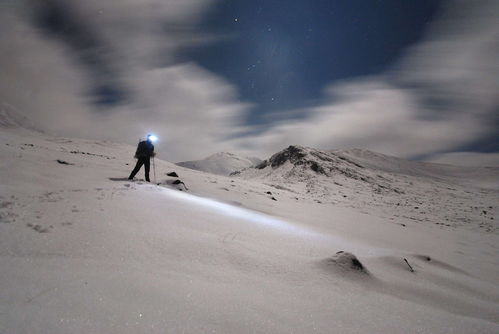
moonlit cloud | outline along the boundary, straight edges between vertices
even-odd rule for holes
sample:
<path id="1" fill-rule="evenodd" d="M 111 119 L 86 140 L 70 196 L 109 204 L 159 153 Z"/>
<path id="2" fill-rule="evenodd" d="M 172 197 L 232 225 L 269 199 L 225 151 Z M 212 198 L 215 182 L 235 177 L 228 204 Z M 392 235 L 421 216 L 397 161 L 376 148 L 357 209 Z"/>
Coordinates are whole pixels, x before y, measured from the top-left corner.
<path id="1" fill-rule="evenodd" d="M 192 63 L 174 63 L 175 53 L 181 48 L 189 45 L 209 42 L 214 37 L 195 32 L 196 22 L 211 1 L 192 0 L 172 1 L 90 1 L 80 2 L 51 0 L 42 5 L 29 2 L 4 7 L 1 15 L 2 37 L 0 60 L 5 69 L 0 84 L 0 100 L 2 104 L 28 117 L 41 129 L 61 135 L 100 138 L 134 143 L 147 132 L 154 131 L 162 137 L 159 146 L 163 145 L 164 158 L 172 160 L 185 159 L 218 149 L 234 149 L 225 139 L 237 132 L 248 105 L 237 101 L 237 90 L 222 79 Z M 112 104 L 104 108 L 95 104 L 92 88 L 102 82 L 115 83 L 126 88 L 128 96 L 124 103 Z M 24 14 L 26 10 L 33 16 L 42 15 L 49 16 L 50 25 L 60 28 L 66 27 L 73 32 L 48 31 Z M 99 32 L 94 42 L 82 41 L 68 41 L 67 38 L 84 38 L 85 34 L 73 33 L 82 30 Z M 81 23 L 67 22 L 56 16 L 66 14 Z M 102 79 L 99 72 L 104 68 L 113 69 L 105 72 Z"/>
<path id="2" fill-rule="evenodd" d="M 430 28 L 424 41 L 409 49 L 398 65 L 384 75 L 331 85 L 325 92 L 326 97 L 324 104 L 301 111 L 307 115 L 306 120 L 281 121 L 257 138 L 258 143 L 255 147 L 267 144 L 273 150 L 293 142 L 325 149 L 361 147 L 388 154 L 406 157 L 433 155 L 454 150 L 481 138 L 497 134 L 497 112 L 499 104 L 499 57 L 499 22 L 496 15 L 499 11 L 499 3 L 491 1 L 474 2 L 454 1 L 449 6 L 440 19 Z"/>
<path id="3" fill-rule="evenodd" d="M 428 29 L 422 41 L 408 50 L 391 70 L 376 76 L 358 78 L 324 87 L 324 100 L 306 109 L 283 111 L 278 119 L 263 126 L 245 123 L 252 108 L 251 101 L 240 101 L 237 87 L 193 62 L 179 60 L 177 55 L 184 48 L 213 42 L 222 37 L 208 34 L 198 29 L 199 22 L 215 2 L 208 0 L 107 0 L 65 1 L 61 0 L 31 1 L 6 1 L 0 5 L 0 63 L 3 69 L 0 84 L 0 105 L 28 117 L 41 129 L 61 135 L 98 138 L 133 143 L 147 132 L 153 131 L 161 137 L 158 147 L 163 159 L 174 161 L 194 159 L 220 151 L 229 151 L 264 157 L 291 144 L 300 144 L 325 149 L 360 147 L 404 157 L 427 157 L 438 160 L 440 154 L 457 151 L 464 146 L 497 133 L 497 112 L 499 104 L 499 40 L 498 1 L 450 1 L 441 16 Z"/>
<path id="4" fill-rule="evenodd" d="M 323 149 L 338 148 L 363 147 L 379 152 L 407 157 L 425 154 L 431 151 L 444 150 L 452 146 L 466 143 L 480 135 L 485 126 L 466 114 L 452 114 L 444 119 L 426 119 L 419 117 L 420 108 L 414 95 L 409 91 L 386 84 L 386 80 L 379 78 L 369 82 L 364 80 L 341 85 L 337 85 L 330 88 L 331 102 L 309 110 L 309 117 L 306 121 L 300 120 L 278 124 L 270 130 L 256 138 L 259 146 L 265 143 L 276 148 L 284 146 L 288 143 L 299 143 Z"/>
<path id="5" fill-rule="evenodd" d="M 55 129 L 59 126 L 63 127 L 78 123 L 88 117 L 89 112 L 83 93 L 85 86 L 85 79 L 78 67 L 65 53 L 64 47 L 60 43 L 43 38 L 38 31 L 21 19 L 16 12 L 1 7 L 0 14 L 0 62 L 2 77 L 0 81 L 0 102 L 3 106 L 7 105 L 21 114 L 28 116 L 37 127 L 46 130 Z M 56 124 L 55 128 L 50 126 Z"/>

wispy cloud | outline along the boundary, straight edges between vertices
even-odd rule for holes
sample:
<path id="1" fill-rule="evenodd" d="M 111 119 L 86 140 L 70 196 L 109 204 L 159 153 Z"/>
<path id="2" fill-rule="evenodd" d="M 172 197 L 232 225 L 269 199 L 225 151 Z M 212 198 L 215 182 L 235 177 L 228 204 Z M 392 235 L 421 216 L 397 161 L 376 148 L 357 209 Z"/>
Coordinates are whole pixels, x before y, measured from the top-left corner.
<path id="1" fill-rule="evenodd" d="M 495 13 L 499 12 L 499 3 L 492 1 L 453 1 L 428 31 L 424 40 L 410 49 L 395 67 L 383 75 L 332 85 L 325 90 L 326 97 L 323 104 L 303 111 L 307 116 L 305 120 L 281 122 L 258 137 L 254 147 L 270 146 L 272 150 L 292 142 L 328 149 L 333 148 L 362 147 L 389 154 L 407 157 L 422 156 L 452 151 L 487 136 L 497 135 L 497 112 L 499 105 L 499 57 L 499 22 Z"/>
<path id="2" fill-rule="evenodd" d="M 115 0 L 99 1 L 70 1 L 49 0 L 42 2 L 4 3 L 0 21 L 2 38 L 0 60 L 4 67 L 0 84 L 0 101 L 28 116 L 42 129 L 64 135 L 102 138 L 133 143 L 147 131 L 155 131 L 165 139 L 163 150 L 169 160 L 185 159 L 219 149 L 234 149 L 225 139 L 236 131 L 249 105 L 237 101 L 237 90 L 222 79 L 192 63 L 177 64 L 175 57 L 178 51 L 184 47 L 213 41 L 214 37 L 196 30 L 196 24 L 211 1 L 203 0 L 166 1 L 160 0 L 134 1 Z"/>
<path id="3" fill-rule="evenodd" d="M 193 159 L 219 151 L 234 151 L 263 157 L 293 143 L 326 149 L 360 147 L 405 157 L 428 156 L 454 151 L 487 136 L 497 134 L 499 92 L 499 23 L 495 13 L 499 12 L 499 3 L 495 1 L 451 1 L 438 20 L 430 26 L 423 41 L 411 48 L 391 70 L 380 75 L 331 85 L 325 88 L 323 102 L 304 110 L 289 110 L 290 118 L 280 115 L 279 120 L 262 127 L 243 123 L 252 106 L 239 100 L 237 88 L 218 76 L 193 63 L 179 63 L 177 52 L 188 46 L 213 42 L 217 38 L 196 29 L 213 0 L 106 0 L 66 1 L 60 0 L 32 1 L 6 1 L 0 5 L 0 63 L 3 69 L 0 84 L 0 102 L 12 106 L 45 130 L 65 135 L 109 139 L 132 143 L 145 132 L 156 131 L 164 139 L 160 145 L 165 158 L 171 160 Z"/>
<path id="4" fill-rule="evenodd" d="M 308 110 L 309 116 L 306 120 L 286 121 L 278 124 L 258 137 L 258 145 L 269 144 L 275 148 L 284 146 L 290 142 L 303 144 L 325 149 L 361 147 L 384 153 L 407 157 L 425 154 L 464 144 L 478 137 L 486 126 L 469 115 L 453 113 L 444 118 L 432 119 L 420 117 L 420 106 L 415 95 L 411 91 L 388 84 L 386 79 L 380 78 L 367 79 L 333 86 L 329 89 L 330 102 Z"/>

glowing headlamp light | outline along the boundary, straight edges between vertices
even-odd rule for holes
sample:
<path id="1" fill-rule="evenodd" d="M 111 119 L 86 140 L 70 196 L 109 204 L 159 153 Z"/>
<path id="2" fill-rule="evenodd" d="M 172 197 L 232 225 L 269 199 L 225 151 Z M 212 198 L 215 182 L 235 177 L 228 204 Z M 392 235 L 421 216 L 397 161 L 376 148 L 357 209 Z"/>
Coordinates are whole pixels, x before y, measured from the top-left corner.
<path id="1" fill-rule="evenodd" d="M 151 142 L 154 142 L 158 140 L 158 137 L 154 135 L 148 135 L 147 139 L 148 138 Z"/>

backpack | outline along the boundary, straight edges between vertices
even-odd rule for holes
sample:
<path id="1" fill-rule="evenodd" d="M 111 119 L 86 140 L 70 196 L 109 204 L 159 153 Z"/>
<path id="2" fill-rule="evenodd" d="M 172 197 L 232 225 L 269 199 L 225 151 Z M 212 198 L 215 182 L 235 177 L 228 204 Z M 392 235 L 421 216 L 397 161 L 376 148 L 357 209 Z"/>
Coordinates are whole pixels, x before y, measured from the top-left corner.
<path id="1" fill-rule="evenodd" d="M 135 158 L 148 158 L 152 156 L 154 151 L 154 147 L 151 142 L 147 141 L 142 141 L 138 143 L 137 149 L 135 154 Z"/>

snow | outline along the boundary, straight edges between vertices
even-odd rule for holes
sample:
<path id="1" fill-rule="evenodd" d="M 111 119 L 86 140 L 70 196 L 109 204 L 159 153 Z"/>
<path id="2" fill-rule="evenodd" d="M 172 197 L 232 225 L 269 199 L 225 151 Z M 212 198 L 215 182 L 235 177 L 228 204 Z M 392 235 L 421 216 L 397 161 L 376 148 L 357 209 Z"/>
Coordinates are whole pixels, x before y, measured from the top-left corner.
<path id="1" fill-rule="evenodd" d="M 484 168 L 476 170 L 471 168 L 408 161 L 363 150 L 325 152 L 297 146 L 292 146 L 277 153 L 256 168 L 250 168 L 237 173 L 238 177 L 248 180 L 257 180 L 274 188 L 287 191 L 291 198 L 306 199 L 322 204 L 354 208 L 356 211 L 383 218 L 405 225 L 409 223 L 435 224 L 451 228 L 457 227 L 488 232 L 497 232 L 497 224 L 495 219 L 499 189 L 496 185 L 499 179 L 499 168 Z"/>
<path id="2" fill-rule="evenodd" d="M 115 180 L 128 175 L 133 166 L 134 147 L 110 142 L 54 137 L 13 126 L 0 129 L 0 333 L 390 333 L 498 333 L 499 322 L 497 187 L 481 187 L 496 170 L 491 168 L 485 175 L 473 175 L 465 182 L 455 182 L 455 174 L 444 167 L 438 175 L 414 175 L 402 168 L 397 172 L 366 164 L 371 159 L 348 155 L 352 162 L 366 165 L 361 168 L 336 156 L 303 148 L 329 175 L 318 174 L 304 164 L 295 165 L 287 161 L 275 168 L 249 169 L 231 178 L 188 169 L 156 158 L 157 185 L 138 180 L 134 182 Z M 170 185 L 173 178 L 165 175 L 174 170 L 190 191 L 181 191 Z M 354 255 L 365 268 L 365 273 L 347 265 Z M 404 257 L 416 271 L 410 272 Z M 348 256 L 337 256 L 339 251 L 347 252 Z M 325 162 L 319 157 L 328 157 L 333 161 Z"/>
<path id="3" fill-rule="evenodd" d="M 483 188 L 488 188 L 499 189 L 499 167 L 468 167 L 445 164 L 423 162 L 419 161 L 410 161 L 365 150 L 353 149 L 352 150 L 336 151 L 338 155 L 342 156 L 375 169 L 391 173 L 402 174 L 411 176 L 435 178 L 461 184 L 479 186 Z"/>
<path id="4" fill-rule="evenodd" d="M 225 175 L 227 176 L 234 172 L 259 164 L 261 160 L 257 158 L 250 158 L 239 156 L 235 154 L 227 152 L 219 152 L 201 160 L 188 161 L 176 163 L 180 166 L 213 174 L 221 175 Z"/>

